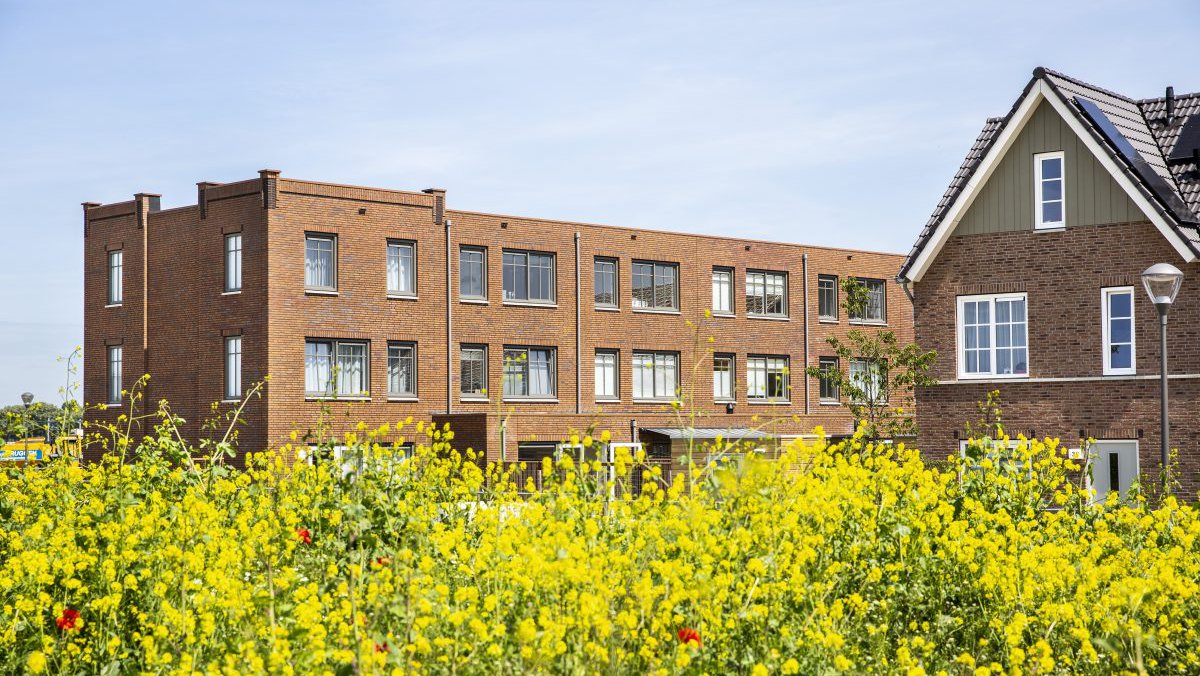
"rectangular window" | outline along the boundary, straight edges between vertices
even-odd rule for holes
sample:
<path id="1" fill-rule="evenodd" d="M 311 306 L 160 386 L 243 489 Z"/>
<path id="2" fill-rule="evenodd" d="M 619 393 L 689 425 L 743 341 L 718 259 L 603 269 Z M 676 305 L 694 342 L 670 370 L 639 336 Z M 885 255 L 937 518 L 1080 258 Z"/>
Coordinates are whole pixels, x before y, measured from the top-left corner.
<path id="1" fill-rule="evenodd" d="M 597 350 L 595 356 L 595 396 L 597 401 L 610 400 L 619 400 L 618 352 L 613 350 Z"/>
<path id="2" fill-rule="evenodd" d="M 554 254 L 520 251 L 504 250 L 503 255 L 503 297 L 505 301 L 510 301 L 551 304 L 555 299 L 555 258 Z"/>
<path id="3" fill-rule="evenodd" d="M 305 286 L 307 290 L 324 291 L 336 291 L 337 287 L 336 260 L 336 236 L 328 235 L 306 234 L 305 263 Z"/>
<path id="4" fill-rule="evenodd" d="M 242 397 L 242 376 L 241 372 L 242 360 L 242 336 L 229 336 L 224 339 L 224 379 L 225 385 L 224 400 L 236 400 Z"/>
<path id="5" fill-rule="evenodd" d="M 823 375 L 819 381 L 819 401 L 826 403 L 840 403 L 840 390 L 836 374 L 840 371 L 839 357 L 818 357 L 819 368 Z"/>
<path id="6" fill-rule="evenodd" d="M 849 313 L 849 319 L 854 322 L 865 323 L 886 323 L 886 281 L 879 279 L 857 279 L 856 281 L 864 286 L 866 291 L 865 305 L 860 309 L 852 309 Z"/>
<path id="7" fill-rule="evenodd" d="M 594 302 L 596 307 L 618 308 L 618 282 L 617 277 L 618 263 L 616 259 L 597 257 L 594 261 Z"/>
<path id="8" fill-rule="evenodd" d="M 633 308 L 640 309 L 679 311 L 678 269 L 677 264 L 671 263 L 643 262 L 634 261 L 632 265 L 632 277 L 633 287 L 632 294 Z"/>
<path id="9" fill-rule="evenodd" d="M 787 273 L 774 272 L 748 271 L 746 277 L 746 310 L 748 315 L 782 317 L 788 316 L 787 299 Z"/>
<path id="10" fill-rule="evenodd" d="M 123 250 L 116 250 L 108 253 L 108 282 L 107 305 L 120 305 L 123 301 Z"/>
<path id="11" fill-rule="evenodd" d="M 107 404 L 120 404 L 122 399 L 122 381 L 123 347 L 119 346 L 109 346 L 107 352 L 108 367 L 107 372 Z"/>
<path id="12" fill-rule="evenodd" d="M 388 346 L 387 366 L 388 370 L 388 397 L 417 397 L 417 375 L 416 344 L 411 342 L 390 342 Z"/>
<path id="13" fill-rule="evenodd" d="M 503 394 L 505 398 L 552 398 L 556 396 L 556 356 L 554 348 L 506 347 L 504 351 L 503 372 Z"/>
<path id="14" fill-rule="evenodd" d="M 638 400 L 670 400 L 675 398 L 679 386 L 678 373 L 678 354 L 673 352 L 640 352 L 633 352 L 633 399 Z"/>
<path id="15" fill-rule="evenodd" d="M 712 273 L 712 313 L 718 315 L 730 315 L 734 313 L 733 298 L 733 269 L 725 267 L 714 267 Z"/>
<path id="16" fill-rule="evenodd" d="M 729 354 L 716 354 L 713 358 L 713 392 L 715 401 L 734 401 L 734 356 Z"/>
<path id="17" fill-rule="evenodd" d="M 1035 173 L 1035 229 L 1064 227 L 1065 209 L 1064 153 L 1059 151 L 1034 155 Z"/>
<path id="18" fill-rule="evenodd" d="M 387 292 L 389 296 L 416 296 L 415 244 L 411 242 L 389 241 L 387 245 L 386 261 L 387 269 Z"/>
<path id="19" fill-rule="evenodd" d="M 748 358 L 746 367 L 747 373 L 747 395 L 749 399 L 788 401 L 790 394 L 788 382 L 789 371 L 788 367 L 789 358 L 785 356 L 761 356 Z"/>
<path id="20" fill-rule="evenodd" d="M 863 359 L 852 359 L 850 365 L 849 380 L 862 394 L 854 396 L 856 403 L 882 403 L 887 401 L 888 396 L 886 382 L 886 363 Z"/>
<path id="21" fill-rule="evenodd" d="M 486 278 L 486 247 L 462 246 L 460 250 L 459 274 L 460 278 L 460 298 L 479 300 L 486 300 L 487 295 Z"/>
<path id="22" fill-rule="evenodd" d="M 999 377 L 1023 377 L 1028 375 L 1026 294 L 963 296 L 958 298 L 958 374 L 960 378 Z"/>
<path id="23" fill-rule="evenodd" d="M 837 321 L 839 316 L 838 285 L 838 277 L 830 275 L 818 275 L 818 311 L 819 319 Z"/>
<path id="24" fill-rule="evenodd" d="M 305 355 L 305 395 L 312 397 L 323 397 L 338 396 L 361 397 L 369 396 L 368 344 L 364 341 L 307 340 Z"/>
<path id="25" fill-rule="evenodd" d="M 225 248 L 225 276 L 224 291 L 228 293 L 240 291 L 242 287 L 242 233 L 235 233 L 224 236 Z"/>
<path id="26" fill-rule="evenodd" d="M 1108 375 L 1131 374 L 1136 373 L 1133 300 L 1134 292 L 1133 287 L 1103 288 L 1102 293 L 1103 342 L 1104 354 L 1103 374 Z"/>
<path id="27" fill-rule="evenodd" d="M 478 345 L 473 346 L 463 345 L 460 349 L 460 393 L 463 398 L 487 398 L 487 351 L 486 346 Z"/>

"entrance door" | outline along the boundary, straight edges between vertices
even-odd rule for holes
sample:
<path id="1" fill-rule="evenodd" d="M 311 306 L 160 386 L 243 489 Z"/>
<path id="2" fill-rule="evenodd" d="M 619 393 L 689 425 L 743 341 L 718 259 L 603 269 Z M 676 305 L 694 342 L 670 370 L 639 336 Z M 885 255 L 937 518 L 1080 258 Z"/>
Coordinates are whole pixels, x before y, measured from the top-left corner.
<path id="1" fill-rule="evenodd" d="M 1092 469 L 1091 485 L 1096 502 L 1103 502 L 1113 490 L 1118 490 L 1122 500 L 1126 498 L 1130 487 L 1138 474 L 1138 442 L 1133 440 L 1101 440 L 1094 443 L 1091 450 L 1095 456 Z"/>

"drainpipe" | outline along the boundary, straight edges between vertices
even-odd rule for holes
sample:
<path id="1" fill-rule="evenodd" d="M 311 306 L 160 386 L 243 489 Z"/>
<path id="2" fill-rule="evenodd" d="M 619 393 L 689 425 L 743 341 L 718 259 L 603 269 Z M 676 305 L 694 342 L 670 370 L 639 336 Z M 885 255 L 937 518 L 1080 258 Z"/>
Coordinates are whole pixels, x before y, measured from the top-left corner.
<path id="1" fill-rule="evenodd" d="M 808 262 L 808 253 L 803 253 L 802 258 L 803 296 L 803 324 L 804 384 L 804 411 L 806 415 L 810 414 L 810 388 L 807 374 L 810 358 L 809 348 L 810 330 L 809 324 L 810 320 L 809 313 L 809 285 Z"/>
<path id="2" fill-rule="evenodd" d="M 580 301 L 581 297 L 580 286 L 580 234 L 577 230 L 574 235 L 575 298 L 575 352 L 576 356 L 575 363 L 575 412 L 578 416 L 581 412 L 581 331 L 581 314 Z"/>
<path id="3" fill-rule="evenodd" d="M 911 282 L 908 278 L 901 276 L 897 276 L 896 280 L 900 285 L 902 289 L 911 302 L 915 302 L 915 296 L 909 286 Z"/>
<path id="4" fill-rule="evenodd" d="M 453 389 L 453 373 L 452 362 L 453 352 L 452 329 L 452 291 L 451 276 L 452 272 L 451 257 L 451 231 L 452 223 L 450 219 L 444 219 L 445 235 L 446 271 L 446 332 L 447 336 L 446 347 L 447 360 L 446 377 L 447 414 L 452 413 Z"/>

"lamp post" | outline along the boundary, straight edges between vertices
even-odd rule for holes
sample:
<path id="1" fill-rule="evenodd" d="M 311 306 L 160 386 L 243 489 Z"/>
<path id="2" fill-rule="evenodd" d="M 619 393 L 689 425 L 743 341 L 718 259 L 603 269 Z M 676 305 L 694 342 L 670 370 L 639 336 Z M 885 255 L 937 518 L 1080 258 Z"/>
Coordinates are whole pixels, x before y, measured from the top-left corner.
<path id="1" fill-rule="evenodd" d="M 1141 275 L 1143 286 L 1157 310 L 1160 320 L 1160 407 L 1161 475 L 1164 491 L 1168 489 L 1169 441 L 1168 396 L 1168 359 L 1166 331 L 1168 312 L 1182 284 L 1183 273 L 1171 264 L 1160 263 L 1147 268 Z"/>
<path id="2" fill-rule="evenodd" d="M 30 427 L 29 410 L 34 400 L 34 395 L 30 392 L 25 392 L 20 396 L 25 409 L 25 431 L 23 443 L 23 448 L 25 455 L 24 462 L 29 463 L 29 451 L 28 449 L 30 433 Z"/>

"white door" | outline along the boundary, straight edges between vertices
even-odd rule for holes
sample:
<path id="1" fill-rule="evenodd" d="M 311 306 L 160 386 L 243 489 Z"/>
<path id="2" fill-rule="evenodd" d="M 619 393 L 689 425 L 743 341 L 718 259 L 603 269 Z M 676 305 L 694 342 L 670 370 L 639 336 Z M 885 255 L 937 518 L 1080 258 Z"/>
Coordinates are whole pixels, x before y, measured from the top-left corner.
<path id="1" fill-rule="evenodd" d="M 1117 490 L 1123 500 L 1127 497 L 1129 488 L 1138 475 L 1138 442 L 1134 440 L 1099 440 L 1092 445 L 1091 451 L 1094 456 L 1091 477 L 1091 485 L 1096 501 L 1103 502 L 1112 490 Z"/>

